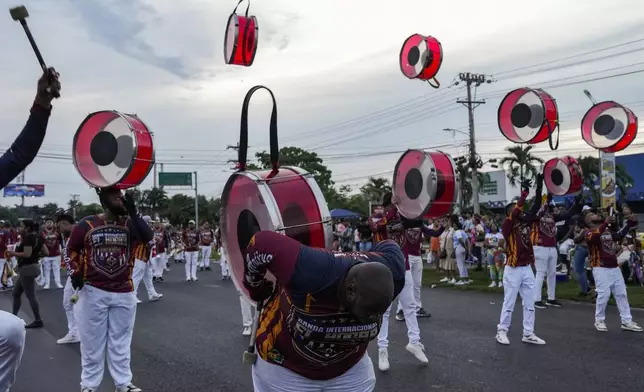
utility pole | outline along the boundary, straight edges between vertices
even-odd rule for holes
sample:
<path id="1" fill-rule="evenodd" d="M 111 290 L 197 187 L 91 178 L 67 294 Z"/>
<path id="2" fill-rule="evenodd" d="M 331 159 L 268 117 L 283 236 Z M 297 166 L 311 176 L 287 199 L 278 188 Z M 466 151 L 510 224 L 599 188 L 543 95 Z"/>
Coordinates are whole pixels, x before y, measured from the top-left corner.
<path id="1" fill-rule="evenodd" d="M 153 169 L 153 188 L 157 188 L 158 186 L 158 182 L 157 165 L 159 164 L 155 163 L 154 162 Z"/>
<path id="2" fill-rule="evenodd" d="M 75 222 L 76 220 L 76 211 L 78 202 L 80 195 L 78 194 L 72 194 L 71 196 L 72 206 L 71 204 L 72 210 L 72 215 Z"/>
<path id="3" fill-rule="evenodd" d="M 194 173 L 194 180 L 195 200 L 195 224 L 198 229 L 199 226 L 199 214 L 198 193 L 197 170 Z"/>
<path id="4" fill-rule="evenodd" d="M 22 171 L 20 175 L 20 185 L 25 185 L 25 173 L 26 169 Z M 21 206 L 24 207 L 25 201 L 24 190 L 21 196 Z"/>
<path id="5" fill-rule="evenodd" d="M 477 159 L 475 141 L 474 109 L 480 105 L 485 104 L 485 100 L 472 100 L 472 84 L 475 88 L 484 83 L 491 83 L 492 81 L 487 75 L 468 73 L 460 73 L 458 77 L 461 82 L 466 82 L 467 92 L 467 100 L 457 100 L 457 102 L 462 104 L 468 109 L 469 129 L 470 144 L 469 153 L 470 157 L 469 162 L 472 174 L 472 201 L 474 213 L 479 214 L 480 212 L 479 197 L 479 188 L 477 172 Z"/>

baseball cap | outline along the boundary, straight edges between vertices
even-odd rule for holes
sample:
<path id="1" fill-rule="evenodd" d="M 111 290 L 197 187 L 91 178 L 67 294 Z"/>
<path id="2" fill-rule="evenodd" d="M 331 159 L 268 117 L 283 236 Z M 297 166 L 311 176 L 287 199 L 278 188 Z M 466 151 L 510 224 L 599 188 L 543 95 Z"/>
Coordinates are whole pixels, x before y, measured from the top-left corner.
<path id="1" fill-rule="evenodd" d="M 191 224 L 195 224 L 195 221 L 191 219 L 191 221 L 190 219 L 188 223 Z"/>
<path id="2" fill-rule="evenodd" d="M 582 208 L 582 212 L 584 212 L 588 211 L 592 209 L 590 206 L 586 205 L 585 204 Z"/>
<path id="3" fill-rule="evenodd" d="M 142 218 L 146 223 L 150 223 L 151 221 L 151 217 L 148 215 L 143 216 Z"/>

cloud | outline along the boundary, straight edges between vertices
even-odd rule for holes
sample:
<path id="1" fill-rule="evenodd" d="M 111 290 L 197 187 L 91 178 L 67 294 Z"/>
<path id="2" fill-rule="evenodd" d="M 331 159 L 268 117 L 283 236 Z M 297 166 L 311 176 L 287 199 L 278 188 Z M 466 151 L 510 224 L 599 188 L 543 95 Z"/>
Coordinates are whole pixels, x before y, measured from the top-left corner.
<path id="1" fill-rule="evenodd" d="M 61 71 L 64 96 L 56 102 L 42 154 L 27 171 L 27 182 L 47 183 L 47 201 L 65 202 L 73 192 L 88 202 L 96 198 L 74 170 L 70 160 L 72 136 L 87 113 L 110 108 L 140 115 L 155 133 L 158 160 L 166 171 L 199 171 L 200 190 L 215 197 L 225 182 L 233 152 L 225 149 L 238 141 L 241 102 L 249 88 L 260 83 L 272 88 L 277 97 L 281 145 L 294 145 L 315 149 L 327 162 L 338 182 L 358 186 L 366 176 L 391 171 L 400 153 L 405 148 L 438 146 L 453 154 L 464 153 L 463 135 L 443 132 L 443 128 L 467 129 L 467 113 L 455 100 L 464 96 L 464 90 L 448 85 L 459 72 L 482 72 L 493 74 L 631 40 L 644 18 L 644 3 L 627 0 L 594 4 L 579 0 L 565 1 L 544 0 L 528 11 L 524 3 L 509 0 L 448 2 L 364 0 L 321 0 L 253 2 L 249 12 L 260 20 L 259 48 L 255 63 L 249 68 L 224 65 L 223 44 L 226 22 L 237 1 L 209 0 L 68 0 L 57 2 L 34 0 L 27 5 L 31 14 L 29 22 L 46 60 Z M 0 125 L 4 136 L 0 148 L 5 149 L 24 123 L 39 69 L 21 29 L 7 17 L 0 24 L 3 55 L 0 65 L 2 91 Z M 504 92 L 526 85 L 535 86 L 558 79 L 581 80 L 577 75 L 643 62 L 642 51 L 605 60 L 528 75 L 506 74 L 506 79 L 477 89 L 477 94 L 488 101 L 475 111 L 477 149 L 485 159 L 502 154 L 507 143 L 496 127 L 496 110 Z M 593 152 L 579 139 L 578 124 L 590 103 L 581 91 L 589 88 L 598 99 L 614 99 L 632 106 L 636 113 L 644 106 L 639 95 L 644 79 L 637 75 L 557 88 L 562 82 L 543 84 L 559 103 L 562 122 L 561 153 Z M 434 91 L 425 83 L 406 79 L 399 73 L 398 56 L 403 39 L 415 32 L 433 35 L 442 41 L 445 59 L 438 77 L 443 85 Z M 251 154 L 267 148 L 270 107 L 266 93 L 258 92 L 251 102 L 250 127 Z M 545 144 L 536 148 L 544 157 L 553 156 Z M 637 142 L 629 151 L 640 151 Z M 152 186 L 151 175 L 143 186 Z"/>

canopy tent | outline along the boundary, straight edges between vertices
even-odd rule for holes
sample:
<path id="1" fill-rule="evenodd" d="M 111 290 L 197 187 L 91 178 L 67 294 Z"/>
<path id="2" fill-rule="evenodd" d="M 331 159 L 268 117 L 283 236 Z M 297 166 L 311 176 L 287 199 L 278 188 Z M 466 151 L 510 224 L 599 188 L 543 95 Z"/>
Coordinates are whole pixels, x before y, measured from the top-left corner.
<path id="1" fill-rule="evenodd" d="M 332 219 L 353 218 L 359 218 L 360 214 L 344 209 L 334 209 L 330 211 Z"/>

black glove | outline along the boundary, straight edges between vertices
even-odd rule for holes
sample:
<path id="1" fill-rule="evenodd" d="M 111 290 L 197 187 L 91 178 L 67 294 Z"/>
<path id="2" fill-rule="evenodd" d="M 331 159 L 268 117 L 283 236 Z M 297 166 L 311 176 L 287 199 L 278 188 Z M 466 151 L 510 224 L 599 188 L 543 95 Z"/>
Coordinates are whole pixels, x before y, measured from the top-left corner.
<path id="1" fill-rule="evenodd" d="M 274 289 L 274 284 L 271 280 L 263 279 L 258 286 L 251 286 L 244 280 L 244 285 L 246 289 L 247 289 L 252 300 L 258 303 L 268 299 L 273 295 Z"/>
<path id="2" fill-rule="evenodd" d="M 536 184 L 536 192 L 539 194 L 543 193 L 542 192 L 544 180 L 544 177 L 542 173 L 538 173 L 535 178 Z"/>
<path id="3" fill-rule="evenodd" d="M 413 220 L 402 217 L 401 219 L 402 221 L 403 227 L 406 229 L 415 228 L 419 228 L 423 226 L 423 221 L 419 219 Z"/>
<path id="4" fill-rule="evenodd" d="M 137 215 L 136 205 L 132 193 L 128 192 L 126 192 L 123 198 L 123 201 L 124 207 L 130 217 L 136 217 Z"/>
<path id="5" fill-rule="evenodd" d="M 532 184 L 531 180 L 526 178 L 522 181 L 521 182 L 521 190 L 525 192 L 529 192 L 532 186 Z"/>
<path id="6" fill-rule="evenodd" d="M 74 290 L 80 290 L 83 288 L 84 284 L 83 278 L 82 275 L 78 274 L 70 277 L 72 286 Z"/>

